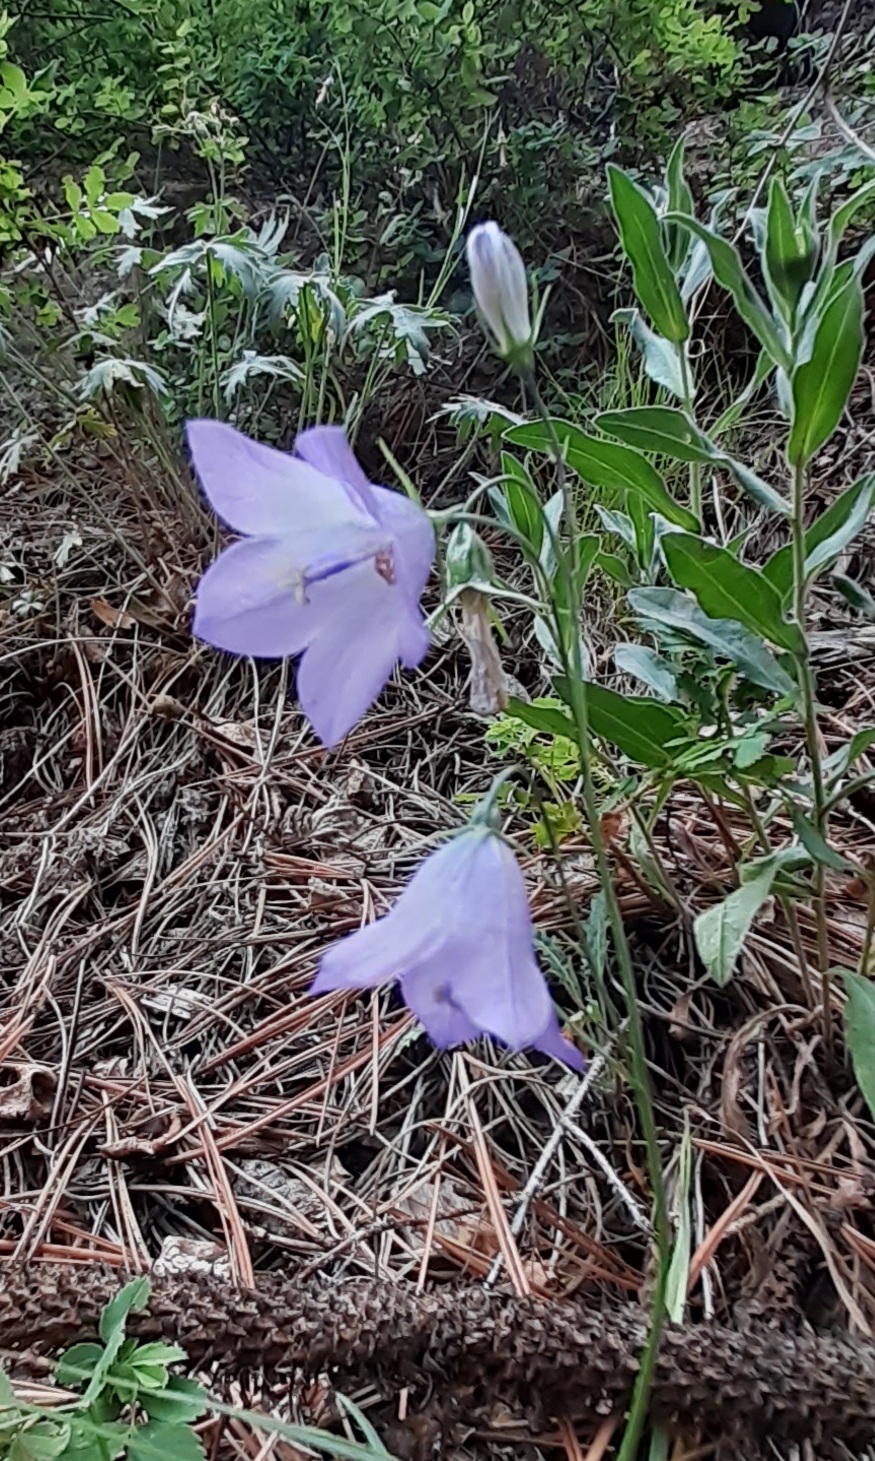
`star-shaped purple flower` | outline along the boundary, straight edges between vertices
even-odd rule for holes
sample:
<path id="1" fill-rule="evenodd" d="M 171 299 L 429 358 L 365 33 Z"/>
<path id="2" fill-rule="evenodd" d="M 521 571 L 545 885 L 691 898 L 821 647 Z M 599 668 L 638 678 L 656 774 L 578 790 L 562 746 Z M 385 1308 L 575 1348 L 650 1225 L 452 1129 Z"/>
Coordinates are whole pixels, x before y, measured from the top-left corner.
<path id="1" fill-rule="evenodd" d="M 213 509 L 241 537 L 208 568 L 196 589 L 194 634 L 217 648 L 251 657 L 301 656 L 297 676 L 297 696 L 318 737 L 329 748 L 342 740 L 380 694 L 397 662 L 413 669 L 423 658 L 430 643 L 419 602 L 435 556 L 434 532 L 426 512 L 403 495 L 368 482 L 339 426 L 313 427 L 297 436 L 294 456 L 256 442 L 226 424 L 209 420 L 189 421 L 187 435 L 194 468 Z"/>
<path id="2" fill-rule="evenodd" d="M 509 847 L 485 825 L 473 825 L 430 856 L 417 871 L 388 915 L 337 942 L 322 958 L 311 992 L 316 995 L 340 989 L 362 989 L 399 979 L 404 999 L 438 1047 L 445 1048 L 487 1033 L 515 1050 L 532 1046 L 580 1071 L 585 1063 L 580 1052 L 563 1037 L 548 987 L 536 960 L 532 922 L 522 873 Z"/>

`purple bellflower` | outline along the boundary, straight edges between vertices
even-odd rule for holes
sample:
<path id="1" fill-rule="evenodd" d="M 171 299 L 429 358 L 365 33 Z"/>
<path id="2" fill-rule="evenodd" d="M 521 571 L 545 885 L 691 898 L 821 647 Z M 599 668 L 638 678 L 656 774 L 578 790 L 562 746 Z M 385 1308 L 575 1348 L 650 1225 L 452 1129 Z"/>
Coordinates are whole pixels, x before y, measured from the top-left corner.
<path id="1" fill-rule="evenodd" d="M 533 931 L 524 880 L 514 855 L 500 837 L 484 825 L 473 824 L 425 860 L 388 915 L 343 938 L 323 955 L 311 992 L 320 994 L 341 989 L 363 989 L 398 979 L 404 999 L 437 1047 L 444 1048 L 487 1034 L 516 1050 L 534 1047 L 580 1071 L 584 1057 L 563 1037 L 546 981 L 536 961 Z"/>
<path id="2" fill-rule="evenodd" d="M 228 425 L 207 419 L 188 422 L 187 435 L 194 468 L 213 509 L 242 538 L 224 551 L 202 576 L 196 594 L 193 630 L 199 638 L 230 653 L 267 658 L 301 655 L 296 684 L 300 704 L 320 740 L 329 748 L 342 740 L 380 694 L 397 662 L 414 669 L 423 658 L 430 643 L 419 602 L 434 559 L 434 533 L 427 514 L 402 494 L 368 482 L 339 426 L 313 427 L 297 436 L 294 456 L 258 443 Z"/>

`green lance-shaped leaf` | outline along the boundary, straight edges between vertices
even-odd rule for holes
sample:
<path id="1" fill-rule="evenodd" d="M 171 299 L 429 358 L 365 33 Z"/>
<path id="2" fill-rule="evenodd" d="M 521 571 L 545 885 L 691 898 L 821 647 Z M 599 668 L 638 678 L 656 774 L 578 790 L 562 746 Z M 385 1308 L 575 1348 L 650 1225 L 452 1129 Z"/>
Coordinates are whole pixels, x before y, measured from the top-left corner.
<path id="1" fill-rule="evenodd" d="M 685 177 L 683 168 L 684 156 L 684 139 L 681 135 L 672 150 L 666 166 L 666 179 L 668 198 L 668 211 L 673 214 L 680 214 L 690 217 L 696 216 L 693 196 Z M 666 250 L 670 265 L 676 276 L 682 268 L 690 251 L 691 240 L 687 231 L 675 224 L 662 226 L 666 242 Z"/>
<path id="2" fill-rule="evenodd" d="M 862 530 L 870 515 L 875 494 L 875 473 L 869 473 L 850 486 L 818 517 L 805 533 L 805 578 L 810 579 L 837 559 Z M 793 579 L 792 547 L 788 543 L 774 553 L 761 570 L 779 592 L 785 605 L 791 596 Z"/>
<path id="3" fill-rule="evenodd" d="M 804 646 L 799 626 L 784 619 L 781 595 L 760 570 L 744 564 L 730 551 L 707 543 L 692 535 L 671 533 L 665 535 L 661 545 L 670 574 L 677 585 L 691 591 L 706 614 L 715 619 L 732 619 L 780 647 L 799 653 Z"/>
<path id="4" fill-rule="evenodd" d="M 655 208 L 643 190 L 619 168 L 609 164 L 608 170 L 611 199 L 625 253 L 631 265 L 636 294 L 658 332 L 667 339 L 677 343 L 685 340 L 689 334 L 689 323 L 674 274 L 664 248 L 660 223 Z"/>
<path id="5" fill-rule="evenodd" d="M 723 452 L 681 409 L 665 406 L 649 406 L 602 413 L 596 418 L 596 424 L 608 434 L 642 451 L 649 451 L 690 463 L 713 464 L 729 472 L 747 494 L 763 506 L 784 516 L 790 514 L 790 505 L 784 498 L 743 464 Z"/>
<path id="6" fill-rule="evenodd" d="M 795 684 L 778 663 L 759 635 L 751 632 L 734 620 L 710 618 L 690 595 L 673 588 L 632 588 L 628 595 L 629 604 L 645 628 L 657 634 L 661 627 L 684 634 L 735 664 L 742 676 L 751 682 L 779 696 L 792 698 L 797 690 Z"/>
<path id="7" fill-rule="evenodd" d="M 732 295 L 737 311 L 775 363 L 789 370 L 792 364 L 789 350 L 777 323 L 746 273 L 737 249 L 733 245 L 702 223 L 679 214 L 667 214 L 664 222 L 684 226 L 705 244 L 708 250 L 714 277 Z"/>
<path id="8" fill-rule="evenodd" d="M 784 182 L 780 177 L 773 177 L 770 188 L 766 222 L 766 234 L 762 257 L 763 269 L 772 303 L 788 323 L 792 322 L 803 288 L 813 276 L 817 264 L 818 248 L 817 241 L 802 215 L 797 223 Z"/>
<path id="9" fill-rule="evenodd" d="M 612 319 L 627 326 L 641 353 L 646 373 L 653 382 L 681 400 L 685 398 L 685 389 L 679 348 L 672 342 L 653 331 L 637 309 L 625 308 L 614 311 Z"/>
<path id="10" fill-rule="evenodd" d="M 676 502 L 666 488 L 658 471 L 640 452 L 588 434 L 570 423 L 556 420 L 551 423 L 568 466 L 590 485 L 610 491 L 626 492 L 641 496 L 651 507 L 677 526 L 692 530 L 698 527 L 697 519 L 688 509 Z M 523 448 L 548 453 L 553 451 L 551 431 L 542 423 L 529 423 L 511 428 L 505 433 L 504 440 Z"/>
<path id="11" fill-rule="evenodd" d="M 845 286 L 826 306 L 817 325 L 811 358 L 795 370 L 791 377 L 793 420 L 787 451 L 788 461 L 795 466 L 805 466 L 836 430 L 846 405 L 860 365 L 864 343 L 863 322 L 865 308 L 862 280 L 854 274 Z"/>
<path id="12" fill-rule="evenodd" d="M 875 985 L 870 979 L 846 970 L 843 977 L 847 995 L 844 1017 L 845 1036 L 857 1083 L 868 1107 L 871 1116 L 875 1119 Z"/>
<path id="13" fill-rule="evenodd" d="M 672 743 L 682 737 L 688 727 L 688 719 L 680 708 L 663 704 L 653 698 L 625 696 L 601 686 L 590 683 L 586 688 L 587 711 L 590 729 L 596 735 L 612 743 L 631 760 L 650 769 L 668 770 L 673 761 Z M 555 690 L 567 704 L 571 703 L 570 687 L 564 678 L 558 677 L 553 682 Z"/>
<path id="14" fill-rule="evenodd" d="M 753 866 L 747 871 L 754 873 L 718 905 L 698 915 L 694 921 L 693 932 L 698 953 L 710 976 L 720 985 L 725 985 L 731 977 L 755 916 L 769 895 L 779 865 L 777 859 L 767 858 L 755 872 Z"/>

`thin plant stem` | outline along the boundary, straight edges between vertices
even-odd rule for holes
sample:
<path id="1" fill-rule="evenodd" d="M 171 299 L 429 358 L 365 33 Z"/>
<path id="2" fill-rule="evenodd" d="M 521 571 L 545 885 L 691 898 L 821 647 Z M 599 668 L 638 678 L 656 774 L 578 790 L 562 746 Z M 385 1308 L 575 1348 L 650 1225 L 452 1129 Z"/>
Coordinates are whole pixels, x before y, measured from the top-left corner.
<path id="1" fill-rule="evenodd" d="M 792 615 L 801 636 L 801 647 L 796 656 L 797 674 L 801 697 L 806 742 L 812 785 L 813 818 L 815 827 L 821 837 L 826 838 L 828 833 L 828 820 L 819 733 L 817 720 L 816 689 L 806 628 L 806 591 L 804 511 L 806 476 L 804 463 L 795 463 L 793 473 L 792 518 L 792 549 L 793 583 Z M 830 1002 L 829 947 L 825 895 L 825 870 L 822 863 L 816 862 L 814 872 L 814 907 L 816 920 L 824 1044 L 828 1054 L 833 1051 L 833 1035 Z"/>
<path id="2" fill-rule="evenodd" d="M 529 372 L 524 381 L 549 435 L 556 468 L 558 486 L 563 495 L 568 544 L 559 567 L 566 579 L 567 612 L 553 599 L 557 646 L 566 664 L 571 708 L 577 733 L 584 807 L 601 887 L 604 896 L 627 1007 L 631 1082 L 644 1138 L 648 1173 L 653 1193 L 653 1221 L 657 1266 L 655 1290 L 648 1341 L 641 1361 L 618 1461 L 634 1461 L 644 1426 L 665 1312 L 664 1299 L 670 1248 L 666 1198 L 640 1009 L 629 948 L 601 826 L 593 772 L 587 697 L 580 646 L 579 615 L 575 610 L 577 595 L 578 538 L 575 501 L 555 427 L 539 391 L 533 372 Z"/>
<path id="3" fill-rule="evenodd" d="M 685 342 L 682 342 L 678 349 L 683 390 L 683 403 L 688 414 L 692 417 L 695 392 L 691 367 Z M 692 462 L 690 466 L 690 496 L 689 505 L 691 511 L 700 523 L 702 519 L 702 463 Z"/>

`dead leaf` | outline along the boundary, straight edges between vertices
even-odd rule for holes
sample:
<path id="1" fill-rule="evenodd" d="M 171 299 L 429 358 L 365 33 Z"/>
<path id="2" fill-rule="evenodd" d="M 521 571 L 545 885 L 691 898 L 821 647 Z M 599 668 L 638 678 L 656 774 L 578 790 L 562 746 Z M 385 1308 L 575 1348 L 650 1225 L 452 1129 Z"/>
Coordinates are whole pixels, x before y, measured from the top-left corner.
<path id="1" fill-rule="evenodd" d="M 97 619 L 108 628 L 118 628 L 126 630 L 135 626 L 135 620 L 131 614 L 126 611 L 115 608 L 102 598 L 93 598 L 89 601 L 91 610 Z"/>
<path id="2" fill-rule="evenodd" d="M 24 1120 L 43 1120 L 50 1114 L 57 1082 L 54 1071 L 45 1066 L 25 1062 L 5 1061 L 0 1072 L 0 1118 Z"/>

